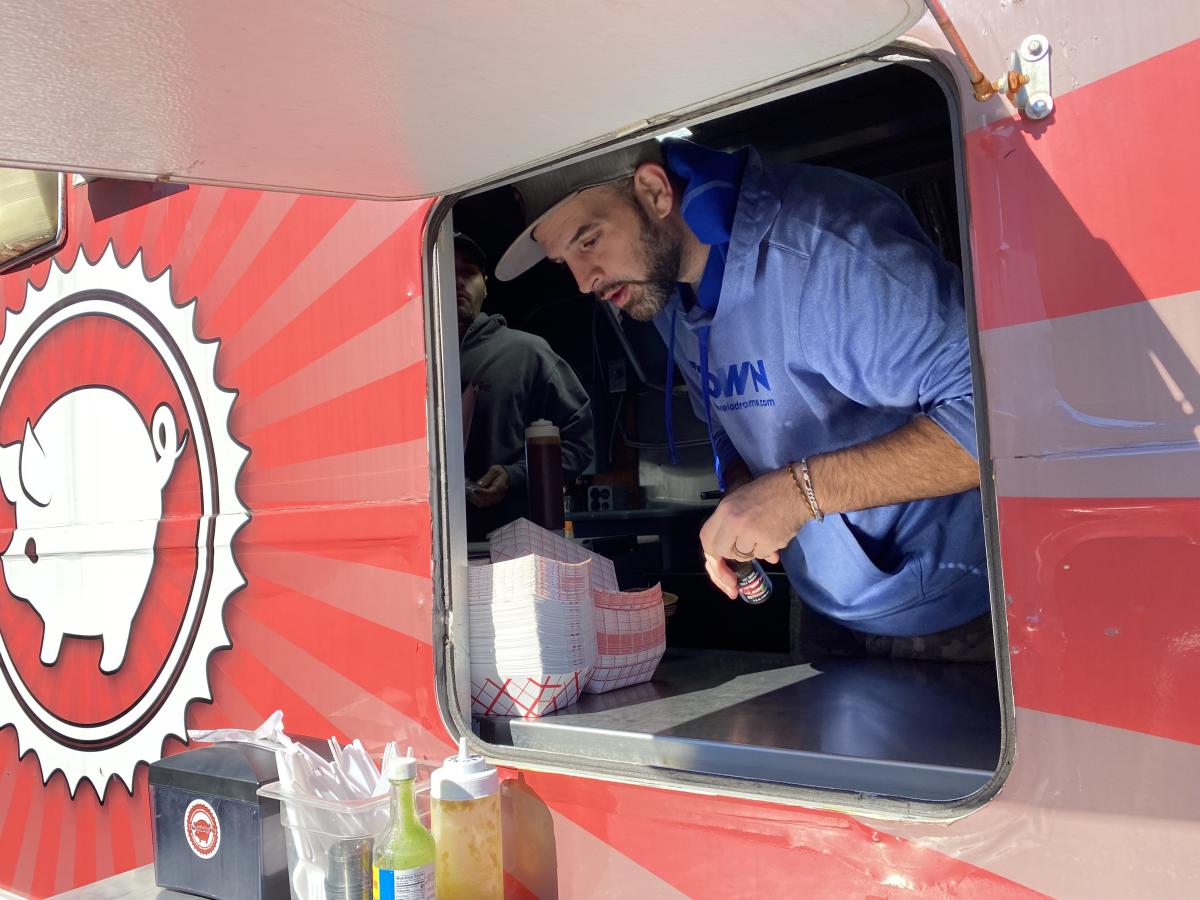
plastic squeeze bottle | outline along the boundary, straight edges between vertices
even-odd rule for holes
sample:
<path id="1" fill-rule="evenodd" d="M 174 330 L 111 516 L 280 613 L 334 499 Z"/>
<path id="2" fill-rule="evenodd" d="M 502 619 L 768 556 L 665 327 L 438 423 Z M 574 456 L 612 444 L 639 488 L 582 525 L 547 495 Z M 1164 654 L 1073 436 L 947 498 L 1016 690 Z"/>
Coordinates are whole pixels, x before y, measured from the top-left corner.
<path id="1" fill-rule="evenodd" d="M 387 830 L 376 839 L 373 855 L 373 900 L 435 900 L 435 844 L 433 836 L 421 823 L 415 810 L 414 787 L 416 775 L 416 762 L 410 746 L 405 757 L 393 760 L 386 775 L 391 784 L 391 821 Z"/>
<path id="2" fill-rule="evenodd" d="M 531 423 L 525 430 L 525 445 L 529 507 L 529 520 L 548 530 L 561 532 L 564 526 L 562 453 L 559 429 L 546 419 L 538 419 Z"/>
<path id="3" fill-rule="evenodd" d="M 504 900 L 501 819 L 501 804 L 498 773 L 482 757 L 468 754 L 464 737 L 460 742 L 458 756 L 448 757 L 431 778 L 431 804 L 433 833 L 437 848 L 436 879 L 438 900 Z"/>

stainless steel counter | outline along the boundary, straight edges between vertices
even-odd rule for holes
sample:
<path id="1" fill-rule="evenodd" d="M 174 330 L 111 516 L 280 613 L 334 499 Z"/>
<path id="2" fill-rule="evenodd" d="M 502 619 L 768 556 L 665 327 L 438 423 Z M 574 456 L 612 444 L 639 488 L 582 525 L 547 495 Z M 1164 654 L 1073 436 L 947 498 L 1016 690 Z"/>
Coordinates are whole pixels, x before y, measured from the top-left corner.
<path id="1" fill-rule="evenodd" d="M 950 800 L 969 795 L 985 783 L 997 768 L 1000 746 L 999 701 L 992 665 L 837 659 L 800 664 L 783 655 L 694 650 L 669 650 L 651 683 L 584 698 L 570 709 L 536 720 L 485 720 L 480 723 L 483 738 L 524 748 L 576 753 L 594 758 L 809 786 L 927 800 Z"/>
<path id="2" fill-rule="evenodd" d="M 157 888 L 155 883 L 154 866 L 150 864 L 56 895 L 57 900 L 125 900 L 197 900 L 195 895 Z"/>

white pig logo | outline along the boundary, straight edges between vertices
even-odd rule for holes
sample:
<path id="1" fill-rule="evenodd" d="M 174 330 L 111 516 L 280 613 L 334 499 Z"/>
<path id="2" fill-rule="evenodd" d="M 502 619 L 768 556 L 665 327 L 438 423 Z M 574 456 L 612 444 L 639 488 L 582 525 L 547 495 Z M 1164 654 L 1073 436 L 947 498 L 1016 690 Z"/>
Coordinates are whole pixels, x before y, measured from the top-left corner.
<path id="1" fill-rule="evenodd" d="M 188 704 L 212 699 L 208 668 L 211 655 L 232 644 L 223 620 L 226 604 L 246 583 L 236 561 L 237 534 L 250 518 L 237 486 L 249 450 L 236 441 L 230 424 L 238 394 L 218 381 L 221 340 L 199 336 L 195 319 L 202 302 L 220 303 L 223 296 L 175 298 L 169 268 L 149 277 L 140 251 L 123 263 L 111 243 L 92 261 L 83 247 L 49 264 L 40 287 L 30 276 L 22 303 L 0 309 L 0 410 L 7 425 L 0 448 L 0 511 L 11 510 L 13 535 L 0 539 L 0 732 L 15 731 L 18 758 L 36 758 L 45 782 L 61 772 L 73 797 L 81 781 L 90 781 L 101 801 L 118 782 L 133 793 L 138 766 L 160 758 L 166 737 L 186 737 Z"/>
<path id="2" fill-rule="evenodd" d="M 46 666 L 57 662 L 64 635 L 102 638 L 101 671 L 115 673 L 124 662 L 130 631 L 154 565 L 154 540 L 163 509 L 162 492 L 188 439 L 187 431 L 178 439 L 174 413 L 166 403 L 156 408 L 149 429 L 135 406 L 117 391 L 104 387 L 85 387 L 69 392 L 53 402 L 36 424 L 27 421 L 22 441 L 0 446 L 0 485 L 16 513 L 16 529 L 2 557 L 4 576 L 11 594 L 30 603 L 45 623 L 40 659 Z"/>

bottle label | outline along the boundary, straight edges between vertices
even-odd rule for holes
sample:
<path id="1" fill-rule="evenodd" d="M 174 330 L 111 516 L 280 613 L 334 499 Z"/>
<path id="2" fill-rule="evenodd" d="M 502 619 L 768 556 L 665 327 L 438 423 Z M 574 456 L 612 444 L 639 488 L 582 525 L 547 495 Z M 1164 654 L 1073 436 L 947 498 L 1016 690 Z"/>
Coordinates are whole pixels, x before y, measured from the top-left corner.
<path id="1" fill-rule="evenodd" d="M 772 595 L 772 585 L 760 563 L 756 560 L 737 564 L 735 571 L 740 596 L 747 603 L 756 605 L 765 602 Z"/>
<path id="2" fill-rule="evenodd" d="M 373 866 L 373 900 L 435 900 L 435 887 L 434 864 L 429 864 L 418 868 L 401 870 L 381 869 Z"/>

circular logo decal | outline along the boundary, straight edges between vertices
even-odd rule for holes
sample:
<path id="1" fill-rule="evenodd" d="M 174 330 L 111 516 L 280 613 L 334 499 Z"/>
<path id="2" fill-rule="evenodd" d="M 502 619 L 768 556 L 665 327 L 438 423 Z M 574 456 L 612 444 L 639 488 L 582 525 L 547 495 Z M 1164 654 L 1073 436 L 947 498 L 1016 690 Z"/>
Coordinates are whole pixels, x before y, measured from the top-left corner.
<path id="1" fill-rule="evenodd" d="M 209 859 L 217 853 L 220 843 L 220 826 L 215 810 L 205 801 L 197 799 L 191 802 L 186 809 L 184 819 L 184 830 L 188 845 L 196 855 L 203 859 Z"/>
<path id="2" fill-rule="evenodd" d="M 184 736 L 187 703 L 211 697 L 207 679 L 208 656 L 230 643 L 221 617 L 226 600 L 245 583 L 233 559 L 233 537 L 249 517 L 234 488 L 247 452 L 230 437 L 228 422 L 236 394 L 217 385 L 215 371 L 220 342 L 195 335 L 195 299 L 177 306 L 171 295 L 170 271 L 148 280 L 139 255 L 122 267 L 111 245 L 95 263 L 81 252 L 68 270 L 53 264 L 43 287 L 29 286 L 23 307 L 5 312 L 0 350 L 0 646 L 0 727 L 14 725 L 22 753 L 35 752 L 45 780 L 62 770 L 73 795 L 81 779 L 89 779 L 102 799 L 114 773 L 131 789 L 137 764 L 158 759 L 166 736 Z"/>

